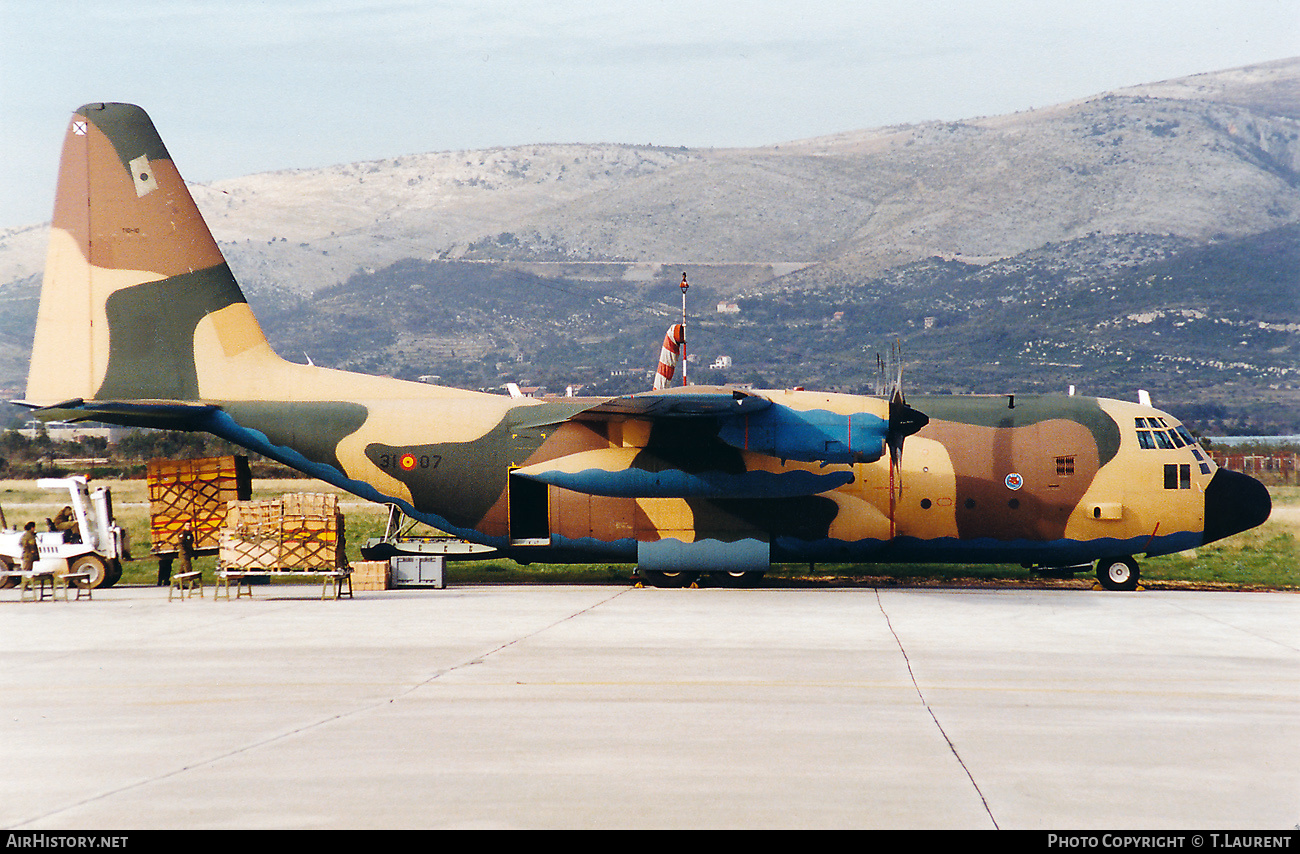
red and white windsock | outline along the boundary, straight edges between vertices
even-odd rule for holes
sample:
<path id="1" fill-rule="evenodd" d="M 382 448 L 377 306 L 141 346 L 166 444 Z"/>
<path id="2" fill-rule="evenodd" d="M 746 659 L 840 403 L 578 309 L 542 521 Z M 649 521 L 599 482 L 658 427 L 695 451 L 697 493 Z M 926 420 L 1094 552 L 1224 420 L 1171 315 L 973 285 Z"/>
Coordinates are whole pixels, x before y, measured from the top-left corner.
<path id="1" fill-rule="evenodd" d="M 655 390 L 666 388 L 672 380 L 681 350 L 681 345 L 684 341 L 684 328 L 682 324 L 673 324 L 667 331 L 663 344 L 653 386 Z"/>

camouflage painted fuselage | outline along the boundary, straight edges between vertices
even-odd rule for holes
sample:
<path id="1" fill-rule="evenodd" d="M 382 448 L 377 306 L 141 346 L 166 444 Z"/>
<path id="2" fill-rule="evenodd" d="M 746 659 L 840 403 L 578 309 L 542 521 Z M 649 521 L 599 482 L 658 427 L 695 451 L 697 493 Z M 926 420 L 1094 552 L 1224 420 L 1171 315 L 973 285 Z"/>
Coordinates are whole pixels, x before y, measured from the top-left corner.
<path id="1" fill-rule="evenodd" d="M 908 402 L 928 418 L 894 466 L 887 446 L 898 422 L 885 399 L 799 391 L 756 392 L 694 386 L 620 398 L 529 400 L 287 363 L 272 351 L 151 123 L 140 108 L 109 103 L 79 109 L 66 138 L 27 396 L 49 418 L 73 418 L 211 432 L 446 531 L 525 560 L 635 561 L 656 568 L 759 570 L 771 561 L 1013 561 L 1051 566 L 1073 565 L 1105 556 L 1177 552 L 1258 524 L 1268 513 L 1268 495 L 1255 481 L 1216 469 L 1169 415 L 1139 404 L 1071 396 L 929 397 Z"/>

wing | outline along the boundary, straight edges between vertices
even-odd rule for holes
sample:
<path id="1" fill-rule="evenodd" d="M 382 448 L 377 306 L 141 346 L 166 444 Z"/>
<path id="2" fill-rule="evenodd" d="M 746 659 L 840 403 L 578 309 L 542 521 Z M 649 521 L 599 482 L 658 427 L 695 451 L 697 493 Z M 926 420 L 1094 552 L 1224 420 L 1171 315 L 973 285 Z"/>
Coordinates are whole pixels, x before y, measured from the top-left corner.
<path id="1" fill-rule="evenodd" d="M 852 470 L 817 471 L 788 462 L 814 463 L 822 467 L 876 461 L 884 455 L 889 420 L 869 411 L 846 413 L 787 405 L 762 394 L 725 387 L 688 386 L 654 391 L 599 401 L 567 416 L 564 420 L 621 422 L 621 440 L 606 448 L 579 452 L 515 469 L 513 475 L 593 495 L 632 497 L 772 498 L 821 494 L 853 482 Z"/>
<path id="2" fill-rule="evenodd" d="M 759 412 L 772 406 L 772 400 L 757 394 L 735 388 L 704 386 L 686 386 L 669 388 L 606 400 L 579 413 L 575 418 L 591 420 L 619 417 L 676 418 L 731 417 Z"/>

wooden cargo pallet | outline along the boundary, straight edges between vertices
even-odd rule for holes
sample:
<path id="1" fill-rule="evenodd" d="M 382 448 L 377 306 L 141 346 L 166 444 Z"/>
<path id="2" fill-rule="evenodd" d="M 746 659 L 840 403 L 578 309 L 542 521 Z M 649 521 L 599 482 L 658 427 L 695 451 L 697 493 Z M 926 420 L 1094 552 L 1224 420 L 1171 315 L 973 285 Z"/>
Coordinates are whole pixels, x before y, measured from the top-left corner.
<path id="1" fill-rule="evenodd" d="M 338 510 L 337 495 L 301 493 L 268 500 L 232 502 L 228 505 L 226 525 L 221 530 L 219 559 L 222 566 L 231 569 L 274 571 L 306 570 L 337 571 L 346 568 L 343 531 L 344 515 Z"/>
<path id="2" fill-rule="evenodd" d="M 150 506 L 151 550 L 157 553 L 175 552 L 178 548 L 180 535 L 188 522 L 194 538 L 195 550 L 216 550 L 220 543 L 220 530 L 225 522 L 229 502 L 248 499 L 251 494 L 251 480 L 247 458 L 240 456 L 184 460 L 155 459 L 148 462 L 147 477 Z"/>

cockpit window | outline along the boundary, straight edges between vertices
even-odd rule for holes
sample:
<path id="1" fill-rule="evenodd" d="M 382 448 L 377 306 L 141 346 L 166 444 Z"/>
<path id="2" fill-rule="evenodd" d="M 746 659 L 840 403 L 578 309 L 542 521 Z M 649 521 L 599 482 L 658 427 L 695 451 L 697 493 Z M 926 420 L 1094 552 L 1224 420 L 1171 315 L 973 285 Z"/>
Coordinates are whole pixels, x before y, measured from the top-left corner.
<path id="1" fill-rule="evenodd" d="M 1135 417 L 1135 426 L 1140 449 L 1173 449 L 1187 447 L 1196 448 L 1198 443 L 1186 428 L 1182 426 L 1169 427 L 1162 417 Z"/>

